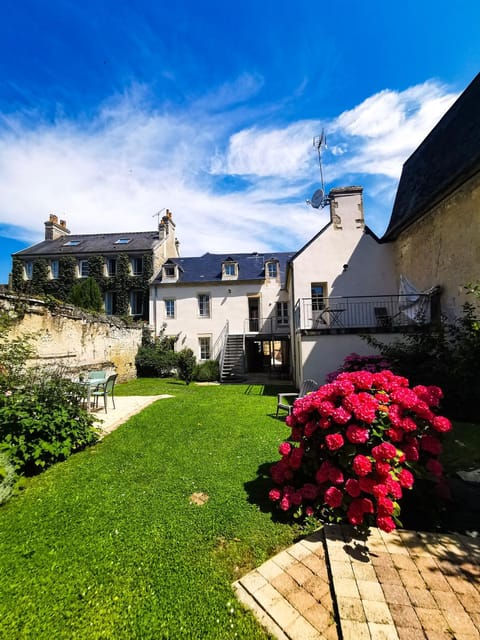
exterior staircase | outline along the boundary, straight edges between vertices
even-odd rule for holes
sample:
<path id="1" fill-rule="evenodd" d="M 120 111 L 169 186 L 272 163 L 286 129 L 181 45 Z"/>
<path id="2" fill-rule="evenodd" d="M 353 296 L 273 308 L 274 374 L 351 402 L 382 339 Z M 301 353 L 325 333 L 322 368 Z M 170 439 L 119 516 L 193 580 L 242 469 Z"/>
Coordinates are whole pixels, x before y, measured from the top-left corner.
<path id="1" fill-rule="evenodd" d="M 242 379 L 245 373 L 243 339 L 243 335 L 228 335 L 226 340 L 225 349 L 221 373 L 221 382 L 232 380 L 231 381 Z"/>

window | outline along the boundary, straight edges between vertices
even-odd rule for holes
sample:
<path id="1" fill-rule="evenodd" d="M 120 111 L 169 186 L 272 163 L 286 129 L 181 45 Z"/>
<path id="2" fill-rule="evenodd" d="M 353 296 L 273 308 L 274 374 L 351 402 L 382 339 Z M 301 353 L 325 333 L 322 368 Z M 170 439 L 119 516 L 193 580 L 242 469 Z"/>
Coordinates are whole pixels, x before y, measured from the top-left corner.
<path id="1" fill-rule="evenodd" d="M 54 279 L 58 279 L 59 277 L 59 261 L 57 260 L 52 260 L 50 263 L 50 270 L 51 278 Z"/>
<path id="2" fill-rule="evenodd" d="M 278 263 L 274 261 L 267 263 L 267 273 L 269 278 L 277 278 L 278 272 Z"/>
<path id="3" fill-rule="evenodd" d="M 117 262 L 116 258 L 108 258 L 107 261 L 107 274 L 110 278 L 116 276 L 117 270 Z"/>
<path id="4" fill-rule="evenodd" d="M 63 244 L 65 245 L 62 246 L 77 246 L 80 244 L 80 240 L 70 240 Z"/>
<path id="5" fill-rule="evenodd" d="M 277 310 L 277 325 L 280 326 L 288 325 L 289 321 L 288 320 L 288 302 L 277 302 L 276 308 Z"/>
<path id="6" fill-rule="evenodd" d="M 200 360 L 207 360 L 211 359 L 211 338 L 208 336 L 199 337 L 199 356 Z"/>
<path id="7" fill-rule="evenodd" d="M 104 299 L 105 309 L 105 313 L 108 315 L 115 315 L 117 311 L 117 296 L 116 292 L 108 291 L 105 295 L 105 301 Z"/>
<path id="8" fill-rule="evenodd" d="M 165 278 L 175 278 L 176 276 L 176 265 L 172 263 L 168 263 L 170 264 L 164 264 L 163 269 L 163 273 Z"/>
<path id="9" fill-rule="evenodd" d="M 130 241 L 130 239 L 128 238 L 120 238 L 115 241 L 115 244 L 128 244 Z"/>
<path id="10" fill-rule="evenodd" d="M 25 278 L 29 280 L 31 280 L 33 275 L 33 262 L 29 261 L 27 262 L 25 262 L 24 266 L 25 274 Z"/>
<path id="11" fill-rule="evenodd" d="M 84 278 L 88 277 L 89 273 L 89 267 L 88 260 L 79 260 L 79 277 Z"/>
<path id="12" fill-rule="evenodd" d="M 233 278 L 237 277 L 238 271 L 238 265 L 233 259 L 229 258 L 222 263 L 222 277 L 227 278 Z"/>
<path id="13" fill-rule="evenodd" d="M 198 294 L 198 312 L 200 317 L 209 318 L 210 316 L 210 294 Z"/>
<path id="14" fill-rule="evenodd" d="M 136 276 L 142 275 L 143 273 L 143 258 L 141 257 L 133 257 L 131 260 L 131 266 L 132 274 Z"/>
<path id="15" fill-rule="evenodd" d="M 136 316 L 143 316 L 143 291 L 132 291 L 130 297 L 131 315 Z"/>
<path id="16" fill-rule="evenodd" d="M 175 318 L 175 300 L 173 299 L 166 299 L 164 300 L 165 306 L 165 316 L 168 318 Z"/>
<path id="17" fill-rule="evenodd" d="M 322 311 L 325 307 L 326 290 L 327 288 L 325 283 L 312 283 L 311 286 L 312 311 Z"/>

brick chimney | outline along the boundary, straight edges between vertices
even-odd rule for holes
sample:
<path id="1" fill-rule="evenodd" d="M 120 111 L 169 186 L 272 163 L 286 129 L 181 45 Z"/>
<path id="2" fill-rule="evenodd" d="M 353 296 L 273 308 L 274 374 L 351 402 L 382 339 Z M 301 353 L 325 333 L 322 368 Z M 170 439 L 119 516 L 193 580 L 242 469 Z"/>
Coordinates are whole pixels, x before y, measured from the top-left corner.
<path id="1" fill-rule="evenodd" d="M 159 240 L 166 240 L 168 236 L 173 235 L 175 229 L 175 225 L 172 218 L 172 212 L 168 209 L 166 209 L 166 213 L 162 218 L 159 224 Z"/>
<path id="2" fill-rule="evenodd" d="M 347 186 L 349 187 L 332 188 L 328 195 L 330 204 L 330 215 L 331 221 L 335 230 L 354 231 L 359 230 L 363 230 L 365 226 L 363 210 L 363 188 L 359 186 Z"/>
<path id="3" fill-rule="evenodd" d="M 70 230 L 66 226 L 66 221 L 62 220 L 58 221 L 58 217 L 54 214 L 50 214 L 49 220 L 45 222 L 45 241 L 55 240 L 59 238 L 70 234 Z"/>

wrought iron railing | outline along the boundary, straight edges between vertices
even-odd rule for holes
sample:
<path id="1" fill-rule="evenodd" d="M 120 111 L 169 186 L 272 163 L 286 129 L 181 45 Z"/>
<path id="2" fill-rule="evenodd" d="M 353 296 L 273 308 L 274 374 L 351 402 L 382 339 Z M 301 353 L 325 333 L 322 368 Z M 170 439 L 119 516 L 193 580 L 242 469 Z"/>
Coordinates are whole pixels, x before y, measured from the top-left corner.
<path id="1" fill-rule="evenodd" d="M 414 295 L 355 296 L 343 297 L 333 297 L 317 299 L 303 298 L 297 301 L 294 311 L 294 329 L 321 330 L 349 328 L 354 329 L 369 328 L 390 329 L 427 323 L 431 321 L 431 296 L 422 294 Z"/>

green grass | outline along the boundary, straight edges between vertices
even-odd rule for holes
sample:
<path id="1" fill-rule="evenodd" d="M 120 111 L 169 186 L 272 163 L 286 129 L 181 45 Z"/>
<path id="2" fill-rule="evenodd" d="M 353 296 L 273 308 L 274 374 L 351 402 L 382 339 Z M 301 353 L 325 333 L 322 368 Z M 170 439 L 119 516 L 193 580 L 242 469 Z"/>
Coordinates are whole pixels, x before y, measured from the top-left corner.
<path id="1" fill-rule="evenodd" d="M 277 399 L 261 386 L 233 385 L 211 386 L 187 385 L 170 380 L 141 380 L 117 386 L 118 395 L 168 393 L 176 397 L 156 402 L 99 443 L 29 481 L 23 492 L 0 509 L 0 638 L 70 639 L 165 638 L 259 639 L 268 637 L 249 612 L 244 611 L 234 598 L 230 583 L 295 539 L 295 528 L 272 520 L 265 501 L 266 483 L 258 474 L 260 466 L 278 460 L 277 446 L 288 433 L 284 423 L 273 418 Z M 202 507 L 190 503 L 190 495 L 201 491 L 210 497 Z"/>

